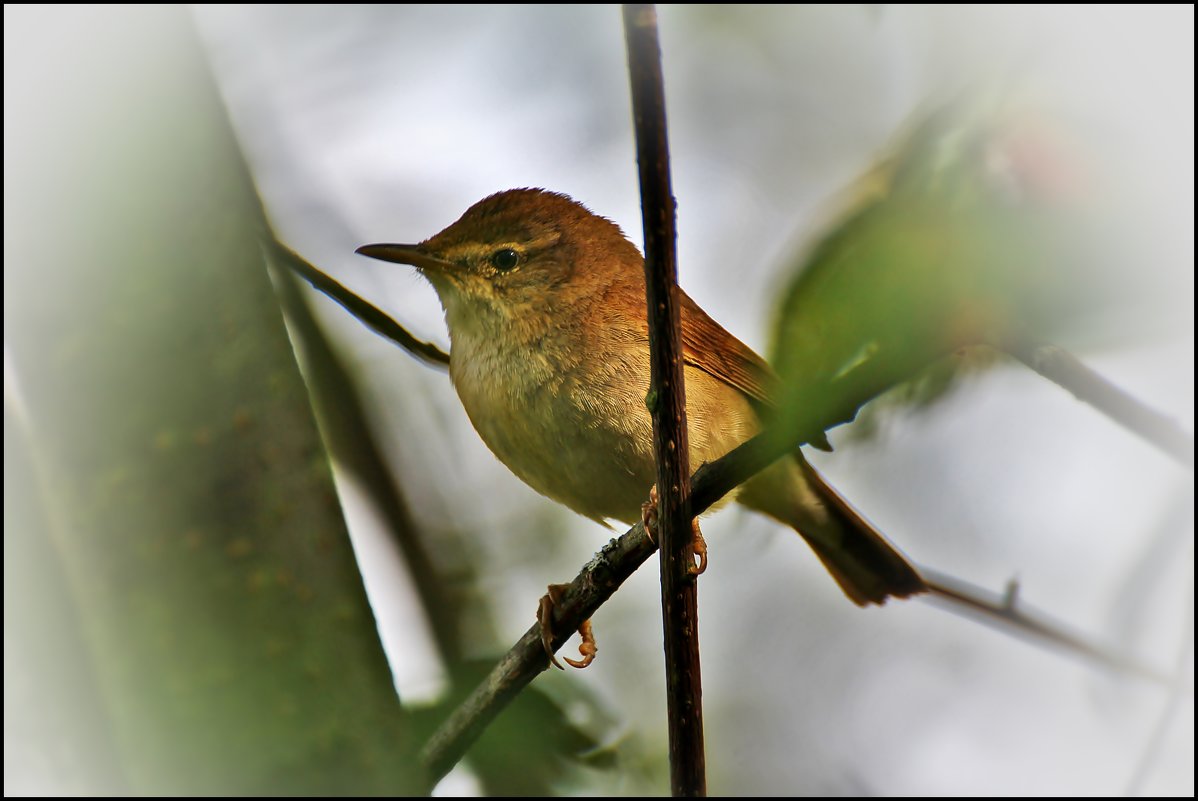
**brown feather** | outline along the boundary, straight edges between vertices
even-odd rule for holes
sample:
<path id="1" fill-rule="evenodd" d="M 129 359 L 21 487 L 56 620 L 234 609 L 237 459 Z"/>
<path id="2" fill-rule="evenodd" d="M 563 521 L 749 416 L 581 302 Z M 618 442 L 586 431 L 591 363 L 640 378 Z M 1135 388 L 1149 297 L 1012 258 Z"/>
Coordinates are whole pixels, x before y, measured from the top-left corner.
<path id="1" fill-rule="evenodd" d="M 765 361 L 708 315 L 683 291 L 679 288 L 682 338 L 684 363 L 699 369 L 740 391 L 757 405 L 773 409 L 778 378 Z"/>
<path id="2" fill-rule="evenodd" d="M 762 498 L 754 482 L 764 489 L 773 481 L 785 481 L 786 469 L 777 466 L 747 485 L 740 501 L 790 524 L 804 537 L 850 599 L 859 605 L 884 603 L 887 597 L 907 597 L 927 590 L 926 585 L 916 569 L 895 548 L 827 484 L 797 449 L 792 456 L 803 483 L 823 510 L 823 515 L 813 514 L 797 501 L 779 507 L 774 504 L 787 493 L 777 487 L 769 487 Z M 769 415 L 775 408 L 773 400 L 779 379 L 765 361 L 711 318 L 679 288 L 684 363 L 697 368 L 736 389 L 751 400 L 759 416 Z M 811 442 L 814 447 L 832 450 L 825 436 Z"/>

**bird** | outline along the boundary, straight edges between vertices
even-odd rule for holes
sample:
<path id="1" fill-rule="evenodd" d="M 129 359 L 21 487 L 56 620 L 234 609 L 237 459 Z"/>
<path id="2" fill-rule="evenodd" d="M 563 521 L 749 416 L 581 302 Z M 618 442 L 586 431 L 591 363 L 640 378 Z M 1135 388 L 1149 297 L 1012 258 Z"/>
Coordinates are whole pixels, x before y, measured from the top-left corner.
<path id="1" fill-rule="evenodd" d="M 450 341 L 449 375 L 473 427 L 496 457 L 534 490 L 597 522 L 614 520 L 629 524 L 642 519 L 645 494 L 656 480 L 651 421 L 645 401 L 650 373 L 644 260 L 616 223 L 596 214 L 567 195 L 532 187 L 497 192 L 470 206 L 456 222 L 419 244 L 369 244 L 355 252 L 375 259 L 412 266 L 433 285 L 443 308 Z M 848 598 L 860 607 L 927 591 L 922 575 L 895 547 L 834 490 L 797 449 L 737 488 L 735 501 L 791 527 L 803 537 Z M 691 465 L 714 461 L 758 433 L 769 421 L 779 380 L 765 361 L 725 329 L 679 288 L 681 335 Z"/>

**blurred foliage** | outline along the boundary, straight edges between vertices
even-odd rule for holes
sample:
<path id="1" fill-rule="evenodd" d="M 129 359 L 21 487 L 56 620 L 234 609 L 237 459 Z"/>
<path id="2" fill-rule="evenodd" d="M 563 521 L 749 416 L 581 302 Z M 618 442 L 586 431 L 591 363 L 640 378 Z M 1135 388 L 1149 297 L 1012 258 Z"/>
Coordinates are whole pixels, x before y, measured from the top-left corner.
<path id="1" fill-rule="evenodd" d="M 10 692 L 9 647 L 32 672 L 59 668 L 38 644 L 70 634 L 63 621 L 77 617 L 81 640 L 55 653 L 90 675 L 67 692 L 39 691 L 46 711 L 22 698 L 35 720 L 6 720 L 6 738 L 21 740 L 28 758 L 57 759 L 41 792 L 111 792 L 114 786 L 145 794 L 402 793 L 416 789 L 415 749 L 376 630 L 304 387 L 260 250 L 264 216 L 182 8 L 85 11 L 65 27 L 47 15 L 21 21 L 33 44 L 25 68 L 43 77 L 6 129 L 6 145 L 24 156 L 6 178 L 7 191 L 21 203 L 6 207 L 5 326 L 30 442 L 28 465 L 37 493 L 6 478 L 6 500 L 45 504 L 6 532 L 6 573 L 57 589 L 71 613 L 56 613 L 39 593 L 6 605 L 6 623 L 18 622 L 23 642 L 6 642 L 6 693 Z M 83 758 L 65 755 L 50 730 L 39 748 L 37 719 L 72 719 Z M 78 768 L 96 757 L 116 761 L 95 771 Z M 85 58 L 88 70 L 56 69 Z M 49 539 L 35 544 L 39 517 Z"/>
<path id="2" fill-rule="evenodd" d="M 1018 109 L 981 92 L 935 110 L 916 125 L 896 151 L 853 187 L 852 209 L 795 264 L 774 331 L 773 360 L 786 385 L 786 415 L 819 430 L 852 420 L 865 402 L 895 387 L 888 405 L 926 405 L 941 396 L 963 372 L 989 366 L 1010 340 L 1075 339 L 1104 324 L 1109 307 L 1132 303 L 1137 290 L 1120 270 L 1132 253 L 1113 233 L 1123 218 L 1081 142 L 1045 112 Z"/>

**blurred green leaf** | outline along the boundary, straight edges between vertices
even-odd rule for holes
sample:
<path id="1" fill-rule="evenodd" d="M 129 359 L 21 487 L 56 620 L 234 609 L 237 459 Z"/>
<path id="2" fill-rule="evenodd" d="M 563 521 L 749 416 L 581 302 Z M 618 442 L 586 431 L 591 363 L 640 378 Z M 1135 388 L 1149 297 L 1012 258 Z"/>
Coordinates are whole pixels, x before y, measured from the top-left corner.
<path id="1" fill-rule="evenodd" d="M 6 178 L 5 334 L 28 416 L 29 442 L 49 531 L 89 654 L 96 691 L 113 739 L 93 746 L 115 753 L 132 792 L 151 794 L 398 794 L 416 790 L 415 747 L 380 644 L 304 387 L 266 271 L 261 243 L 267 225 L 184 10 L 175 6 L 70 12 L 24 12 L 21 38 L 29 47 L 22 67 L 41 77 L 37 92 L 24 95 L 6 130 L 6 148 L 21 155 Z M 57 619 L 32 602 L 21 610 L 22 626 L 57 626 Z M 61 70 L 58 66 L 89 63 L 89 71 Z"/>
<path id="2" fill-rule="evenodd" d="M 795 277 L 786 292 L 774 334 L 773 361 L 787 386 L 783 408 L 814 431 L 852 420 L 862 404 L 893 387 L 911 382 L 901 397 L 908 402 L 926 403 L 948 389 L 962 364 L 985 365 L 991 360 L 984 355 L 961 359 L 967 350 L 983 344 L 1001 347 L 1009 337 L 1057 338 L 1090 326 L 1110 305 L 1127 299 L 1118 274 L 1125 252 L 1108 233 L 1120 221 L 1087 158 L 1066 131 L 1040 116 L 995 109 L 991 103 L 961 101 L 926 117 L 897 152 L 860 183 L 857 207 L 794 265 Z"/>

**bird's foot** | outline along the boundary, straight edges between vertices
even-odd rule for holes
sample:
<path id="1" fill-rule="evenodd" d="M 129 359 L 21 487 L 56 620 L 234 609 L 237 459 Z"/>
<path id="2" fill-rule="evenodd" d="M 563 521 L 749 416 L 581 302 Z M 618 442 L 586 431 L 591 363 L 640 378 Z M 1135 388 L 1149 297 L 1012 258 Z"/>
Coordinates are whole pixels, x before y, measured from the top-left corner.
<path id="1" fill-rule="evenodd" d="M 692 519 L 692 551 L 698 560 L 698 564 L 693 564 L 690 568 L 691 575 L 698 576 L 706 571 L 708 560 L 708 552 L 706 543 L 700 529 L 698 519 Z M 659 498 L 656 483 L 650 488 L 649 500 L 641 506 L 642 516 L 641 520 L 649 539 L 657 545 L 655 537 L 658 515 L 658 504 Z"/>
<path id="2" fill-rule="evenodd" d="M 570 584 L 549 584 L 546 593 L 540 600 L 537 616 L 541 629 L 541 638 L 543 646 L 552 664 L 560 669 L 564 670 L 564 666 L 558 661 L 552 648 L 553 631 L 552 626 L 554 608 Z M 579 649 L 582 660 L 576 660 L 563 656 L 564 661 L 578 669 L 584 669 L 592 663 L 597 652 L 597 646 L 591 622 L 588 618 L 579 625 L 578 632 L 582 639 Z"/>
<path id="3" fill-rule="evenodd" d="M 658 517 L 658 506 L 659 498 L 656 484 L 651 486 L 649 494 L 649 500 L 641 505 L 641 509 L 642 515 L 641 520 L 647 536 L 656 545 L 655 533 Z"/>

